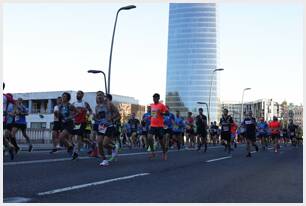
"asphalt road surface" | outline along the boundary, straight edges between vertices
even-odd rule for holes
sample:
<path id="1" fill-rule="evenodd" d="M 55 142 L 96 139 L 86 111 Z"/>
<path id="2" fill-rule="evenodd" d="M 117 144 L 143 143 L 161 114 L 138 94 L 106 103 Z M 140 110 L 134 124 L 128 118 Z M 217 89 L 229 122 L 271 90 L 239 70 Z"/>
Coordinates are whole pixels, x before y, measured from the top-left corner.
<path id="1" fill-rule="evenodd" d="M 64 150 L 52 155 L 48 151 L 20 152 L 13 161 L 4 155 L 3 180 L 3 203 L 15 202 L 70 203 L 299 203 L 303 202 L 303 147 L 295 148 L 290 145 L 282 147 L 280 153 L 274 153 L 272 148 L 266 151 L 253 152 L 251 158 L 246 157 L 245 145 L 239 145 L 231 155 L 227 154 L 221 145 L 209 147 L 207 153 L 191 150 L 171 151 L 167 161 L 162 161 L 160 152 L 154 160 L 149 160 L 147 154 L 142 150 L 131 150 L 127 149 L 120 153 L 117 161 L 106 167 L 99 166 L 99 159 L 87 157 L 84 153 L 78 160 L 71 161 Z"/>

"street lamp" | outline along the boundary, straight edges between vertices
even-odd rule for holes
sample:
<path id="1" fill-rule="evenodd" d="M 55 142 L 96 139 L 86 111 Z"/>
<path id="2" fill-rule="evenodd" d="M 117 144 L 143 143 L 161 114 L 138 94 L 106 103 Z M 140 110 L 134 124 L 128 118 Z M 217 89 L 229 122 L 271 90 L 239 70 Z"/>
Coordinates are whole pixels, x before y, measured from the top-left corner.
<path id="1" fill-rule="evenodd" d="M 208 106 L 209 110 L 207 111 L 210 111 L 210 104 L 211 96 L 212 82 L 213 78 L 211 78 L 210 86 L 210 90 L 209 97 Z M 218 71 L 222 71 L 225 69 L 221 68 L 217 68 L 219 69 L 214 69 L 212 73 L 214 74 L 214 73 Z M 210 112 L 208 112 L 208 121 L 210 125 Z"/>
<path id="2" fill-rule="evenodd" d="M 246 90 L 250 90 L 252 88 L 245 88 L 243 91 L 242 96 L 242 100 L 241 105 L 242 103 L 241 110 L 241 115 L 240 122 L 242 122 L 243 118 L 242 120 L 243 116 L 243 103 L 244 93 Z"/>
<path id="3" fill-rule="evenodd" d="M 208 121 L 210 121 L 209 116 L 209 108 L 207 103 L 205 102 L 197 102 L 197 104 L 205 104 L 207 109 Z"/>
<path id="4" fill-rule="evenodd" d="M 110 82 L 111 68 L 112 54 L 114 39 L 116 27 L 118 15 L 121 10 L 128 10 L 136 8 L 136 6 L 132 5 L 128 5 L 130 6 L 121 7 L 117 12 L 115 20 L 113 32 L 112 37 L 112 39 L 110 53 L 109 63 L 108 78 L 108 93 L 110 93 Z"/>
<path id="5" fill-rule="evenodd" d="M 100 70 L 89 70 L 86 72 L 95 74 L 98 73 L 102 73 L 104 77 L 105 89 L 105 93 L 108 94 L 109 92 L 107 89 L 106 80 L 106 76 L 104 72 Z"/>

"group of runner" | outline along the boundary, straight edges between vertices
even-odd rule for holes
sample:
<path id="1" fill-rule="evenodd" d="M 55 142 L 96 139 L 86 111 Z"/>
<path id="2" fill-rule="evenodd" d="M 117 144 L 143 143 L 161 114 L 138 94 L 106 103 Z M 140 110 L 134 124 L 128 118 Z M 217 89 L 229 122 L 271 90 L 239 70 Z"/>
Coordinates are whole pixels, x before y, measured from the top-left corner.
<path id="1" fill-rule="evenodd" d="M 188 112 L 187 118 L 183 118 L 178 110 L 173 113 L 170 108 L 160 102 L 160 96 L 157 92 L 153 96 L 153 103 L 147 107 L 147 113 L 144 114 L 141 120 L 137 119 L 135 113 L 132 113 L 130 118 L 126 123 L 121 126 L 120 121 L 121 117 L 117 108 L 112 102 L 112 95 L 105 94 L 101 91 L 96 92 L 96 105 L 93 110 L 88 103 L 83 100 L 84 92 L 78 91 L 76 95 L 76 102 L 70 103 L 71 95 L 65 91 L 61 96 L 57 98 L 57 104 L 54 108 L 54 120 L 52 132 L 53 149 L 49 153 L 56 153 L 63 145 L 73 160 L 77 159 L 84 144 L 90 149 L 88 153 L 93 157 L 97 157 L 101 158 L 100 166 L 107 166 L 116 158 L 118 151 L 124 144 L 128 144 L 131 148 L 140 147 L 145 148 L 149 154 L 149 158 L 154 158 L 158 144 L 162 150 L 162 159 L 167 161 L 169 148 L 175 147 L 179 150 L 184 147 L 194 148 L 199 151 L 203 148 L 206 153 L 209 143 L 215 144 L 220 143 L 225 146 L 225 150 L 230 154 L 233 150 L 232 145 L 236 146 L 238 142 L 244 142 L 246 139 L 247 151 L 247 157 L 251 157 L 251 146 L 255 147 L 256 151 L 258 151 L 257 139 L 259 139 L 264 151 L 272 138 L 275 152 L 279 151 L 279 146 L 281 133 L 285 143 L 291 140 L 293 146 L 301 142 L 297 134 L 298 128 L 291 119 L 285 133 L 280 122 L 275 116 L 272 121 L 268 123 L 262 118 L 257 122 L 250 111 L 239 127 L 228 113 L 228 109 L 224 109 L 218 127 L 217 122 L 213 122 L 208 126 L 207 118 L 203 113 L 203 109 L 199 108 L 197 116 L 193 117 L 191 112 Z M 5 94 L 3 97 L 3 105 L 4 145 L 13 160 L 15 154 L 20 150 L 16 142 L 16 133 L 20 128 L 29 145 L 29 152 L 33 149 L 30 139 L 26 133 L 26 124 L 25 117 L 28 113 L 26 107 L 22 105 L 22 99 L 14 100 L 11 94 Z"/>

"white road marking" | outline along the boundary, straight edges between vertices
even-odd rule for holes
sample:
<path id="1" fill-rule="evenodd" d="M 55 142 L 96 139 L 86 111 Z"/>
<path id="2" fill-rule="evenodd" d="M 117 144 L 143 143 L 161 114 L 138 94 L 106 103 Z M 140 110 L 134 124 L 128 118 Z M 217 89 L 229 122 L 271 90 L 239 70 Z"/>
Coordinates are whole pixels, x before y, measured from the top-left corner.
<path id="1" fill-rule="evenodd" d="M 212 162 L 221 160 L 225 159 L 232 158 L 232 156 L 227 156 L 225 157 L 218 158 L 216 159 L 208 160 L 205 162 Z"/>
<path id="2" fill-rule="evenodd" d="M 43 163 L 57 162 L 66 161 L 72 161 L 70 157 L 68 158 L 63 158 L 51 159 L 35 160 L 27 161 L 9 162 L 4 162 L 3 165 L 4 166 L 23 165 L 26 164 Z M 147 152 L 139 152 L 137 153 L 132 153 L 118 154 L 118 156 L 128 156 L 141 155 L 145 155 L 149 153 Z M 89 157 L 88 156 L 84 157 L 79 157 L 77 158 L 83 160 L 86 159 L 93 159 L 93 157 Z M 220 148 L 220 146 L 216 146 L 218 147 L 211 147 L 207 149 L 210 149 Z M 178 152 L 180 151 L 174 150 L 170 150 L 167 152 Z M 156 151 L 156 153 L 162 153 L 162 151 Z M 183 149 L 181 151 L 186 151 L 189 149 Z M 191 150 L 190 148 L 189 150 Z M 195 150 L 194 148 L 193 150 Z"/>
<path id="3" fill-rule="evenodd" d="M 256 153 L 256 151 L 251 151 L 253 152 L 249 152 L 253 154 L 254 153 Z"/>
<path id="4" fill-rule="evenodd" d="M 3 199 L 3 203 L 25 203 L 30 201 L 31 199 L 32 198 L 18 197 L 7 197 L 9 198 L 5 198 Z"/>
<path id="5" fill-rule="evenodd" d="M 127 176 L 116 178 L 106 180 L 95 182 L 84 184 L 67 187 L 53 190 L 39 193 L 37 195 L 41 196 L 46 195 L 48 195 L 62 192 L 74 190 L 83 188 L 93 186 L 104 184 L 108 183 L 122 180 L 131 179 L 136 177 L 149 175 L 151 173 L 141 173 L 139 174 L 138 174 Z"/>

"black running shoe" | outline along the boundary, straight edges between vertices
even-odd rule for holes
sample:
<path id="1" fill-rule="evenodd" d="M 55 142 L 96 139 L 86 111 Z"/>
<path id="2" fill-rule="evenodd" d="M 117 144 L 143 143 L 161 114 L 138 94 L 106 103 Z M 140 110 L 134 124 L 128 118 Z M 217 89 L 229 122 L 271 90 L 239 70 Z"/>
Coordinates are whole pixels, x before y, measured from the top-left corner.
<path id="1" fill-rule="evenodd" d="M 33 148 L 32 143 L 30 146 L 29 144 L 29 147 L 28 151 L 31 152 L 32 152 Z"/>
<path id="2" fill-rule="evenodd" d="M 79 153 L 74 152 L 72 156 L 72 160 L 73 160 L 77 159 L 79 155 L 77 154 Z"/>
<path id="3" fill-rule="evenodd" d="M 251 153 L 249 153 L 245 156 L 247 157 L 251 157 Z"/>
<path id="4" fill-rule="evenodd" d="M 55 148 L 51 150 L 50 153 L 51 154 L 55 153 L 59 150 L 56 148 Z"/>

